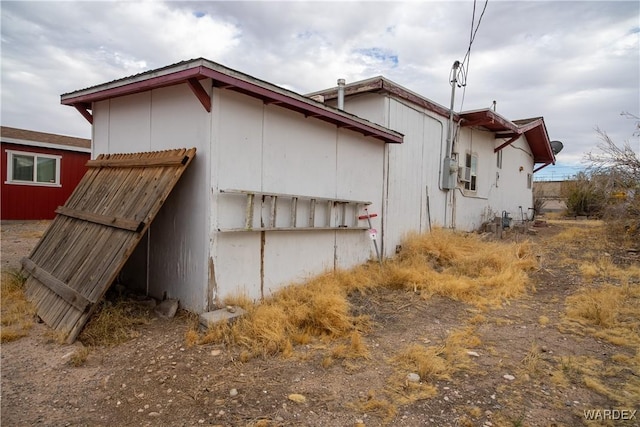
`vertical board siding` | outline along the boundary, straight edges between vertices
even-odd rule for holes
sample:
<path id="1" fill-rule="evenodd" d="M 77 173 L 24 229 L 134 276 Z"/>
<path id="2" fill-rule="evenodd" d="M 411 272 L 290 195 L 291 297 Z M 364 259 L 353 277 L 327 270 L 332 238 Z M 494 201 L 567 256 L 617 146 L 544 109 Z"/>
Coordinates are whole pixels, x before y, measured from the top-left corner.
<path id="1" fill-rule="evenodd" d="M 53 219 L 55 215 L 55 209 L 64 204 L 82 178 L 87 169 L 85 165 L 90 157 L 89 153 L 85 153 L 47 148 L 40 148 L 7 143 L 2 143 L 1 148 L 2 175 L 1 192 L 1 212 L 0 219 L 5 220 L 38 220 Z M 38 154 L 46 154 L 63 156 L 60 160 L 60 181 L 61 187 L 30 185 L 12 184 L 5 183 L 9 180 L 7 166 L 7 150 L 23 151 Z"/>
<path id="2" fill-rule="evenodd" d="M 366 231 L 321 230 L 313 231 L 279 231 L 222 233 L 217 228 L 245 228 L 246 197 L 219 192 L 219 190 L 248 190 L 313 197 L 372 201 L 371 210 L 380 216 L 374 220 L 374 227 L 380 227 L 383 187 L 382 171 L 385 145 L 381 142 L 312 118 L 230 91 L 216 90 L 214 94 L 214 111 L 218 110 L 215 126 L 212 152 L 219 153 L 213 161 L 217 166 L 213 172 L 211 198 L 215 213 L 212 219 L 212 253 L 216 286 L 214 299 L 221 300 L 228 296 L 242 294 L 254 300 L 264 298 L 284 286 L 337 267 L 347 268 L 371 258 L 373 246 Z M 252 226 L 268 225 L 270 217 L 270 197 L 266 198 L 263 206 L 261 197 L 256 197 Z M 276 226 L 287 227 L 291 225 L 291 198 L 282 197 L 277 200 Z M 308 198 L 297 202 L 297 226 L 307 226 L 310 214 Z M 325 226 L 327 203 L 323 201 L 316 204 L 315 227 Z M 348 210 L 350 226 L 355 221 L 355 212 Z"/>
<path id="3" fill-rule="evenodd" d="M 130 95 L 94 103 L 94 153 L 130 152 L 165 150 L 184 145 L 196 147 L 198 154 L 166 200 L 165 205 L 149 228 L 148 240 L 136 248 L 135 253 L 123 268 L 123 283 L 127 287 L 146 290 L 149 295 L 160 299 L 164 297 L 179 299 L 182 307 L 198 312 L 208 309 L 206 290 L 208 278 L 209 238 L 208 229 L 208 214 L 210 207 L 211 130 L 210 123 L 212 119 L 186 84 L 155 89 L 144 93 Z M 211 90 L 211 82 L 202 80 L 202 86 Z"/>

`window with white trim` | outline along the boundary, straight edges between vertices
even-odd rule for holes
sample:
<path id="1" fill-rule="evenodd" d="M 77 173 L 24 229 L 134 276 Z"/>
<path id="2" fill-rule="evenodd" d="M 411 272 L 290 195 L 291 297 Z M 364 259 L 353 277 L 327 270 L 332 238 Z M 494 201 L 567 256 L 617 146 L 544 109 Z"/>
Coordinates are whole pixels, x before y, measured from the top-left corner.
<path id="1" fill-rule="evenodd" d="M 13 184 L 36 185 L 47 186 L 60 186 L 60 162 L 61 156 L 28 152 L 10 150 L 6 150 L 7 156 L 7 170 L 6 184 Z"/>
<path id="2" fill-rule="evenodd" d="M 477 170 L 478 158 L 476 154 L 467 153 L 465 157 L 464 177 L 463 181 L 465 190 L 473 191 L 477 191 Z"/>

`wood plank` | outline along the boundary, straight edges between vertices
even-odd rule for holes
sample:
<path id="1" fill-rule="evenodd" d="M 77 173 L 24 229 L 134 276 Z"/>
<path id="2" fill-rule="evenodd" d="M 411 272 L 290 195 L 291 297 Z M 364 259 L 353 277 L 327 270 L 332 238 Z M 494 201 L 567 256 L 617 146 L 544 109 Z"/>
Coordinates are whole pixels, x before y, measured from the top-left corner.
<path id="1" fill-rule="evenodd" d="M 245 216 L 245 228 L 250 229 L 253 227 L 254 204 L 254 194 L 249 193 L 248 195 L 247 193 L 247 200 Z"/>
<path id="2" fill-rule="evenodd" d="M 96 163 L 111 164 L 115 167 L 95 167 L 90 169 L 53 222 L 25 263 L 25 270 L 31 272 L 25 284 L 25 293 L 37 308 L 38 315 L 51 327 L 67 335 L 67 342 L 73 342 L 96 308 L 95 302 L 102 298 L 157 213 L 170 192 L 195 155 L 196 150 L 192 148 L 145 153 L 101 155 Z M 134 232 L 141 227 L 141 233 Z"/>
<path id="3" fill-rule="evenodd" d="M 276 197 L 287 198 L 297 198 L 301 200 L 309 200 L 314 199 L 317 201 L 328 201 L 340 203 L 349 203 L 366 205 L 370 205 L 373 203 L 370 201 L 365 201 L 342 199 L 323 197 L 310 196 L 290 194 L 282 193 L 266 192 L 245 190 L 231 189 L 221 189 L 219 193 L 236 194 L 254 194 L 258 196 Z"/>
<path id="4" fill-rule="evenodd" d="M 200 83 L 198 79 L 194 78 L 189 78 L 187 81 L 189 86 L 192 91 L 196 96 L 203 106 L 207 112 L 211 112 L 211 100 L 210 96 Z"/>
<path id="5" fill-rule="evenodd" d="M 269 224 L 270 228 L 275 228 L 276 226 L 277 201 L 277 196 L 271 196 L 270 209 L 270 213 Z"/>
<path id="6" fill-rule="evenodd" d="M 126 219 L 127 218 L 119 218 L 115 216 L 105 215 L 81 211 L 66 207 L 60 206 L 54 211 L 58 214 L 98 224 L 130 231 L 138 232 L 144 228 L 144 222 Z"/>
<path id="7" fill-rule="evenodd" d="M 296 227 L 297 219 L 297 204 L 298 198 L 294 197 L 291 202 L 290 215 L 290 226 L 292 227 Z"/>
<path id="8" fill-rule="evenodd" d="M 220 228 L 216 231 L 221 232 L 243 232 L 280 231 L 364 231 L 369 230 L 369 227 L 363 226 L 350 227 L 346 226 L 342 227 L 326 226 L 321 227 L 265 227 L 248 229 L 244 228 Z"/>
<path id="9" fill-rule="evenodd" d="M 188 162 L 189 158 L 188 156 L 177 156 L 173 155 L 154 158 L 119 158 L 115 159 L 109 158 L 98 158 L 94 160 L 89 160 L 86 164 L 87 167 L 92 168 L 120 168 L 153 167 L 183 166 Z"/>
<path id="10" fill-rule="evenodd" d="M 312 229 L 315 225 L 315 217 L 316 203 L 316 199 L 314 198 L 310 200 L 309 219 L 308 226 Z"/>
<path id="11" fill-rule="evenodd" d="M 54 292 L 71 305 L 82 312 L 85 312 L 92 303 L 90 301 L 63 282 L 59 280 L 45 270 L 40 267 L 28 258 L 22 258 L 22 266 L 36 279 L 42 284 Z"/>

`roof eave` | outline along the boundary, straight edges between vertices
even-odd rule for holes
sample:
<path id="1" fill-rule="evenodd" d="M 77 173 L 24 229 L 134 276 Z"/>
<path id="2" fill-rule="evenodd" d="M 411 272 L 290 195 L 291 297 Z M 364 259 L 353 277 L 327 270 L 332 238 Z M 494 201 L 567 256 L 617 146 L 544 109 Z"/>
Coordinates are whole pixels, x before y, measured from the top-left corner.
<path id="1" fill-rule="evenodd" d="M 345 93 L 345 97 L 366 93 L 375 93 L 383 91 L 396 96 L 444 117 L 449 117 L 449 109 L 414 92 L 382 76 L 378 76 L 348 84 L 344 86 Z M 334 87 L 323 90 L 310 93 L 305 96 L 309 97 L 322 95 L 326 101 L 336 99 L 337 97 L 338 88 Z M 454 119 L 458 121 L 458 116 L 456 113 Z"/>
<path id="2" fill-rule="evenodd" d="M 219 65 L 203 59 L 198 59 L 104 84 L 62 95 L 61 100 L 62 105 L 71 105 L 79 109 L 90 109 L 92 103 L 116 97 L 138 93 L 158 88 L 184 83 L 192 79 L 212 79 L 216 85 L 226 89 L 232 89 L 263 100 L 266 103 L 272 103 L 333 124 L 341 128 L 347 128 L 388 143 L 403 143 L 403 135 L 360 118 L 324 105 L 301 95 Z"/>
<path id="3" fill-rule="evenodd" d="M 555 165 L 556 159 L 551 147 L 550 140 L 543 118 L 538 118 L 520 127 L 520 132 L 525 135 L 533 151 L 535 145 L 543 153 L 534 156 L 534 162 L 545 164 L 545 166 L 551 164 Z"/>

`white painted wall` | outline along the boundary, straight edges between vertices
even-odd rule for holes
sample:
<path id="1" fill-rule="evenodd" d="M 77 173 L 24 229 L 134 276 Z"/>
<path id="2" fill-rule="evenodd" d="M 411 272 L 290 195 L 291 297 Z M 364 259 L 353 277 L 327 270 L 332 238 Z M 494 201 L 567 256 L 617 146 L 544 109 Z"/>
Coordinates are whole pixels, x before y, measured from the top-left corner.
<path id="1" fill-rule="evenodd" d="M 522 213 L 532 215 L 528 208 L 533 208 L 533 189 L 528 187 L 528 174 L 532 176 L 534 167 L 533 156 L 524 135 L 516 141 L 502 150 L 503 154 L 503 159 L 502 168 L 495 171 L 500 175 L 497 181 L 498 188 L 493 191 L 490 196 L 490 202 L 492 206 L 498 206 L 500 210 L 499 215 L 504 210 L 510 213 L 511 217 L 516 220 L 522 220 Z"/>
<path id="2" fill-rule="evenodd" d="M 149 294 L 157 298 L 166 297 L 180 299 L 182 306 L 199 312 L 207 308 L 206 284 L 208 279 L 207 261 L 209 248 L 207 235 L 209 206 L 207 202 L 209 169 L 210 116 L 186 85 L 158 89 L 140 94 L 121 97 L 97 103 L 93 106 L 94 120 L 94 157 L 102 153 L 125 153 L 196 147 L 197 153 L 150 227 L 148 248 L 141 244 L 123 271 L 123 279 L 139 280 L 146 276 L 148 283 L 134 286 L 140 288 L 147 287 Z M 147 276 L 139 272 L 145 265 L 135 264 L 135 260 L 143 259 L 148 255 L 149 260 Z"/>
<path id="3" fill-rule="evenodd" d="M 428 231 L 429 220 L 433 226 L 455 226 L 456 229 L 470 231 L 478 229 L 483 222 L 492 220 L 495 215 L 507 210 L 513 218 L 521 218 L 519 205 L 525 213 L 532 204 L 532 190 L 527 188 L 527 173 L 532 174 L 533 165 L 532 155 L 524 136 L 503 150 L 503 168 L 498 170 L 494 149 L 505 141 L 495 139 L 494 133 L 477 129 L 462 128 L 459 132 L 455 150 L 460 155 L 458 164 L 464 166 L 464 154 L 468 151 L 478 155 L 478 183 L 476 192 L 465 191 L 462 183 L 456 190 L 444 191 L 440 189 L 442 160 L 444 153 L 448 119 L 405 101 L 385 95 L 368 93 L 345 98 L 345 110 L 404 134 L 404 143 L 400 145 L 388 144 L 385 163 L 386 196 L 384 222 L 384 252 L 386 256 L 392 255 L 408 231 Z M 429 203 L 427 210 L 427 186 Z"/>
<path id="4" fill-rule="evenodd" d="M 404 134 L 404 144 L 388 144 L 386 152 L 386 158 L 384 163 L 385 195 L 383 235 L 384 256 L 392 256 L 408 232 L 428 232 L 430 222 L 433 226 L 444 225 L 446 221 L 447 194 L 439 189 L 439 175 L 446 128 L 445 120 L 429 113 L 420 107 L 390 97 L 377 94 L 364 94 L 346 98 L 345 109 L 351 113 Z"/>
<path id="5" fill-rule="evenodd" d="M 501 216 L 504 210 L 514 219 L 522 219 L 520 207 L 525 215 L 532 204 L 532 189 L 527 187 L 527 174 L 533 174 L 533 157 L 524 136 L 502 150 L 502 168 L 497 167 L 497 156 L 493 149 L 503 144 L 504 140 L 495 138 L 492 132 L 474 129 L 464 128 L 460 132 L 460 136 L 457 142 L 456 149 L 459 154 L 459 165 L 464 167 L 464 156 L 468 152 L 478 155 L 478 183 L 476 192 L 465 190 L 461 182 L 456 191 L 456 228 L 464 230 L 478 230 L 484 222 L 491 221 L 497 216 Z"/>
<path id="6" fill-rule="evenodd" d="M 219 232 L 218 229 L 244 228 L 246 196 L 219 192 L 223 190 L 237 189 L 304 196 L 372 201 L 372 211 L 380 212 L 382 199 L 382 167 L 384 155 L 384 143 L 347 130 L 339 130 L 333 125 L 272 105 L 265 105 L 260 101 L 235 92 L 215 89 L 213 95 L 212 150 L 214 161 L 211 177 L 212 186 L 210 198 L 213 207 L 211 219 L 211 261 L 214 267 L 215 285 L 209 290 L 218 303 L 229 295 L 243 294 L 255 300 L 265 297 L 283 286 L 336 267 L 350 267 L 371 257 L 373 247 L 366 231 L 285 231 Z M 276 226 L 285 227 L 290 225 L 290 199 L 279 198 Z M 269 214 L 269 197 L 263 209 L 256 197 L 253 227 L 260 227 L 260 217 L 266 224 Z M 309 202 L 301 199 L 298 203 L 298 226 L 308 225 Z M 318 201 L 315 226 L 323 226 L 326 215 L 325 204 Z M 379 219 L 374 221 L 374 227 L 379 227 Z M 357 212 L 350 212 L 352 218 Z"/>

